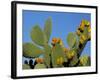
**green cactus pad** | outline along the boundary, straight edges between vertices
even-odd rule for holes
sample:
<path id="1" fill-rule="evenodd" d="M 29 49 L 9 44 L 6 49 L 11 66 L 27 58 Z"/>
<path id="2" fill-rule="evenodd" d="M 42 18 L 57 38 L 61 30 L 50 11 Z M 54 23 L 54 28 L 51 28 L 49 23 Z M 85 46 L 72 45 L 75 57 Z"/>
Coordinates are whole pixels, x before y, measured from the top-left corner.
<path id="1" fill-rule="evenodd" d="M 30 66 L 27 64 L 23 64 L 22 68 L 23 66 L 23 69 L 30 69 Z"/>
<path id="2" fill-rule="evenodd" d="M 52 23 L 51 18 L 48 18 L 46 21 L 44 29 L 44 32 L 47 38 L 47 43 L 49 41 L 52 30 Z"/>
<path id="3" fill-rule="evenodd" d="M 31 57 L 32 58 L 37 57 L 44 52 L 43 51 L 43 50 L 35 45 L 31 43 L 24 43 L 23 46 L 23 56 L 26 57 Z"/>
<path id="4" fill-rule="evenodd" d="M 56 45 L 52 50 L 52 55 L 51 53 L 52 59 L 53 67 L 57 67 L 57 59 L 58 61 L 61 57 L 63 62 L 67 62 L 67 58 L 66 60 L 65 55 L 62 47 L 58 44 L 56 44 Z M 61 64 L 60 63 L 60 65 L 61 65 Z"/>
<path id="5" fill-rule="evenodd" d="M 39 26 L 40 25 L 36 25 L 32 28 L 31 33 L 31 38 L 33 42 L 41 46 L 44 46 L 45 42 L 44 34 L 42 30 Z"/>
<path id="6" fill-rule="evenodd" d="M 75 33 L 69 33 L 67 37 L 67 42 L 70 48 L 73 48 L 75 45 L 77 41 L 77 37 Z"/>
<path id="7" fill-rule="evenodd" d="M 37 64 L 36 65 L 34 69 L 42 69 L 47 67 L 43 64 L 39 64 L 41 63 Z"/>
<path id="8" fill-rule="evenodd" d="M 50 67 L 50 55 L 52 51 L 51 52 L 51 47 L 49 45 L 45 45 L 44 49 L 45 53 L 44 51 L 45 55 L 44 53 L 44 59 L 47 66 Z"/>

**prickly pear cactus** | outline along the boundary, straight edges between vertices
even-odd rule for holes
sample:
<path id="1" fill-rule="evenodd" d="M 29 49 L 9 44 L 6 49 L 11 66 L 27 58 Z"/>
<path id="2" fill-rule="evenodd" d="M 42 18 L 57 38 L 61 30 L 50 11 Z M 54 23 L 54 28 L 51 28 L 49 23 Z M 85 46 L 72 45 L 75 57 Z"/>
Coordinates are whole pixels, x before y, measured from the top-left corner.
<path id="1" fill-rule="evenodd" d="M 23 69 L 33 69 L 50 68 L 64 67 L 68 67 L 85 66 L 89 66 L 91 65 L 91 61 L 90 56 L 85 55 L 81 55 L 82 52 L 84 48 L 87 43 L 87 42 L 91 40 L 91 31 L 90 22 L 86 20 L 82 20 L 81 23 L 76 31 L 77 32 L 70 32 L 67 36 L 66 40 L 68 44 L 69 47 L 67 48 L 65 47 L 61 38 L 52 38 L 52 40 L 50 43 L 50 38 L 52 31 L 52 20 L 53 19 L 49 18 L 45 21 L 44 28 L 43 30 L 42 30 L 39 25 L 35 25 L 32 29 L 30 33 L 30 36 L 32 40 L 32 42 L 23 43 L 23 56 L 27 58 L 31 58 L 35 59 L 34 63 L 34 65 L 32 60 L 30 60 L 30 62 L 26 64 L 23 64 Z M 38 57 L 40 56 L 43 55 L 43 57 L 41 58 Z M 51 42 L 51 46 L 50 44 Z"/>

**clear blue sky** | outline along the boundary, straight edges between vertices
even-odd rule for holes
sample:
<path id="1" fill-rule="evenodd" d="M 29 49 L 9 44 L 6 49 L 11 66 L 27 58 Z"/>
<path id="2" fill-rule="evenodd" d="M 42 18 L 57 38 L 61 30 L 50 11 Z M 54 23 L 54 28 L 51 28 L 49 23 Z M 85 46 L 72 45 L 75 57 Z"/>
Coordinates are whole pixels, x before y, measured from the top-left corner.
<path id="1" fill-rule="evenodd" d="M 65 46 L 68 47 L 66 40 L 66 38 L 69 32 L 75 32 L 80 23 L 82 19 L 85 19 L 89 21 L 91 20 L 91 14 L 87 13 L 80 13 L 64 12 L 51 12 L 39 11 L 23 10 L 23 15 L 22 13 L 23 17 L 23 42 L 32 42 L 30 36 L 30 32 L 33 26 L 37 24 L 40 25 L 40 26 L 43 30 L 45 22 L 48 18 L 49 17 L 53 18 L 52 19 L 52 33 L 50 39 L 50 43 L 52 39 L 54 37 L 56 37 L 61 38 L 63 41 Z M 88 42 L 83 52 L 82 53 L 90 55 L 90 42 Z"/>

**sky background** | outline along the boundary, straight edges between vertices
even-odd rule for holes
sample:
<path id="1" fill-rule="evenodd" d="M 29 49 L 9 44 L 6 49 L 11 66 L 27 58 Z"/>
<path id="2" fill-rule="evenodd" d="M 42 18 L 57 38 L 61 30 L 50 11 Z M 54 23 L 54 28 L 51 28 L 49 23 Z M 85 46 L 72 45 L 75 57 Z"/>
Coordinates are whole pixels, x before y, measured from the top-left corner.
<path id="1" fill-rule="evenodd" d="M 50 16 L 52 20 L 52 31 L 50 39 L 50 40 L 49 44 L 51 42 L 52 38 L 57 37 L 57 38 L 61 38 L 65 46 L 68 47 L 67 43 L 66 38 L 69 32 L 75 32 L 80 24 L 82 19 L 87 19 L 85 20 L 91 21 L 91 14 L 87 13 L 80 13 L 64 12 L 53 12 L 49 11 L 51 12 L 45 11 L 39 11 L 27 10 L 23 10 L 22 16 L 23 18 L 23 43 L 26 42 L 32 42 L 31 38 L 30 37 L 30 32 L 32 28 L 33 26 L 34 28 L 34 25 L 38 24 L 43 30 L 45 22 Z M 89 55 L 90 55 L 90 41 L 87 42 L 89 43 L 87 43 L 85 48 L 82 53 L 83 55 L 83 53 Z"/>

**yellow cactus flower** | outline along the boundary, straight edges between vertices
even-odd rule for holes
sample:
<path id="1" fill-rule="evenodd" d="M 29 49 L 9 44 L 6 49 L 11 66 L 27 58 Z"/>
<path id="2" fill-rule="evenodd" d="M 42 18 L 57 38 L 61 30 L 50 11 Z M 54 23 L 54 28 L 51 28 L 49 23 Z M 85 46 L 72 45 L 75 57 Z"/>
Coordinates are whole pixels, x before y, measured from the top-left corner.
<path id="1" fill-rule="evenodd" d="M 76 33 L 79 37 L 81 33 L 79 30 L 78 31 L 77 29 Z"/>
<path id="2" fill-rule="evenodd" d="M 88 59 L 89 58 L 85 55 L 83 55 L 80 59 L 80 63 L 81 65 L 85 65 L 87 63 Z"/>
<path id="3" fill-rule="evenodd" d="M 60 64 L 60 59 L 58 57 L 57 62 L 57 64 Z"/>
<path id="4" fill-rule="evenodd" d="M 84 27 L 80 26 L 79 29 L 80 27 L 80 32 L 83 32 L 84 31 Z"/>
<path id="5" fill-rule="evenodd" d="M 84 31 L 84 26 L 82 25 L 80 25 L 79 29 L 81 32 Z"/>
<path id="6" fill-rule="evenodd" d="M 73 50 L 71 53 L 72 58 L 75 54 L 75 51 Z"/>
<path id="7" fill-rule="evenodd" d="M 67 57 L 69 59 L 71 59 L 72 58 L 70 54 L 68 52 Z"/>
<path id="8" fill-rule="evenodd" d="M 80 59 L 80 64 L 83 64 L 84 60 L 83 62 L 83 59 Z"/>
<path id="9" fill-rule="evenodd" d="M 90 22 L 88 20 L 87 25 L 90 26 Z"/>
<path id="10" fill-rule="evenodd" d="M 91 32 L 91 27 L 88 27 L 88 32 Z"/>
<path id="11" fill-rule="evenodd" d="M 84 20 L 82 20 L 79 28 L 81 29 L 79 30 L 84 30 L 84 26 L 85 26 Z"/>
<path id="12" fill-rule="evenodd" d="M 84 24 L 85 26 L 84 21 L 83 19 L 81 22 L 81 25 L 80 26 L 84 28 Z"/>
<path id="13" fill-rule="evenodd" d="M 81 37 L 79 42 L 82 44 L 84 43 L 84 41 Z"/>
<path id="14" fill-rule="evenodd" d="M 85 35 L 83 35 L 80 37 L 84 40 L 86 40 L 87 39 Z"/>
<path id="15" fill-rule="evenodd" d="M 90 22 L 86 20 L 82 20 L 80 25 L 79 28 L 80 32 L 83 32 L 85 27 L 90 27 Z"/>
<path id="16" fill-rule="evenodd" d="M 62 57 L 61 57 L 57 59 L 57 64 L 59 65 L 63 63 L 64 61 Z"/>
<path id="17" fill-rule="evenodd" d="M 68 59 L 72 59 L 74 57 L 75 53 L 74 49 L 72 52 L 71 50 L 68 54 L 67 52 L 67 57 Z"/>
<path id="18" fill-rule="evenodd" d="M 62 64 L 64 61 L 62 57 L 60 57 L 60 63 Z"/>
<path id="19" fill-rule="evenodd" d="M 85 27 L 90 27 L 90 22 L 86 20 L 83 22 L 85 23 Z"/>
<path id="20" fill-rule="evenodd" d="M 63 46 L 63 43 L 61 39 L 59 37 L 58 39 L 58 43 L 62 46 Z"/>
<path id="21" fill-rule="evenodd" d="M 69 49 L 67 48 L 63 48 L 64 52 L 67 53 L 68 53 Z"/>
<path id="22" fill-rule="evenodd" d="M 82 20 L 80 25 L 80 29 L 83 30 L 84 30 L 84 27 L 90 27 L 90 22 L 86 20 Z"/>
<path id="23" fill-rule="evenodd" d="M 80 42 L 82 45 L 87 38 L 85 35 L 81 35 L 80 40 Z"/>

